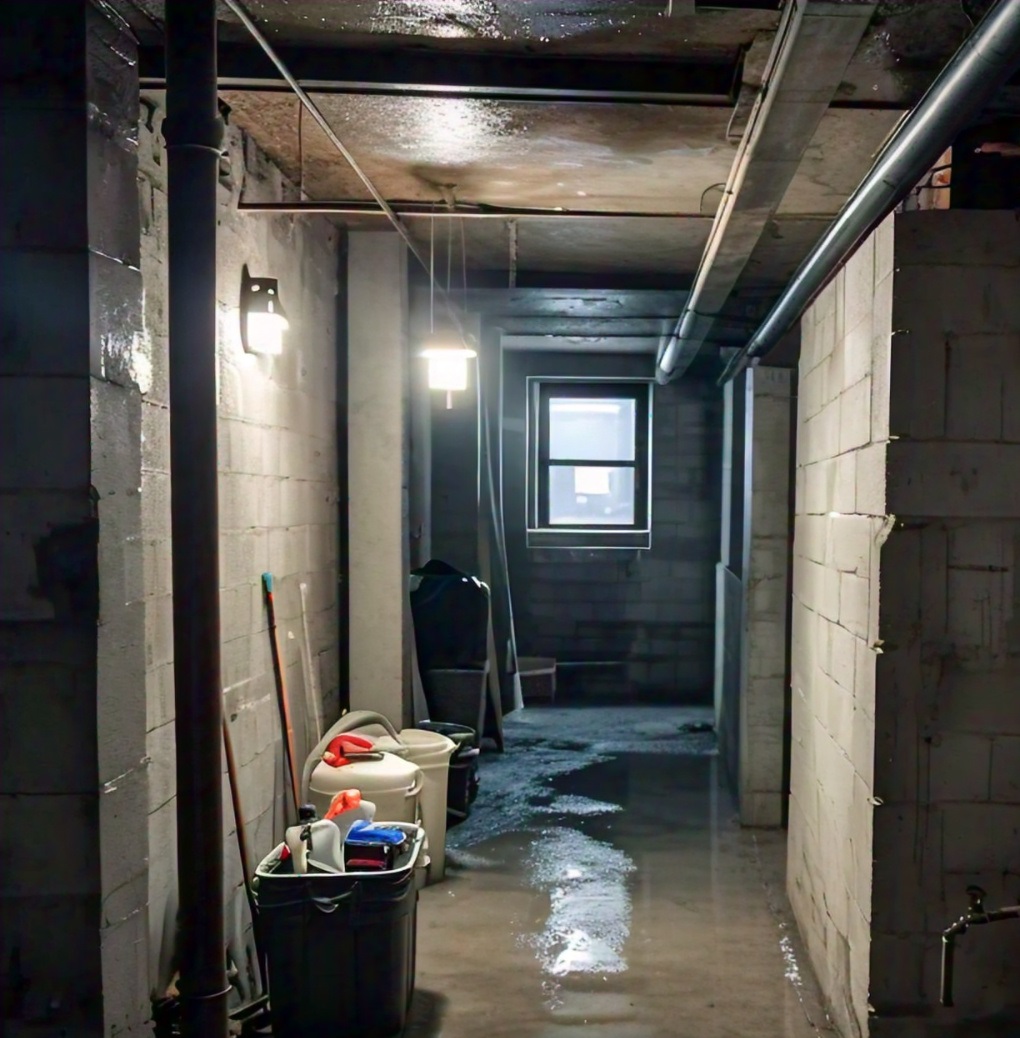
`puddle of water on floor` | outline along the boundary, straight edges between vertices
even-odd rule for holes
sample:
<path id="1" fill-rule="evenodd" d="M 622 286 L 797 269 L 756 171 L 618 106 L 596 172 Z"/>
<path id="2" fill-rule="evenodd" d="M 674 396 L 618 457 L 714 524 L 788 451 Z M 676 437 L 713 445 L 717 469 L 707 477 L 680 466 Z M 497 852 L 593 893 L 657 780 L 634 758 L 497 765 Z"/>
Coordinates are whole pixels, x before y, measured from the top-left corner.
<path id="1" fill-rule="evenodd" d="M 663 717 L 635 722 L 634 709 L 562 710 L 553 708 L 516 711 L 506 722 L 507 753 L 482 758 L 481 792 L 473 808 L 470 822 L 449 832 L 447 848 L 465 850 L 511 832 L 529 832 L 548 821 L 548 815 L 595 816 L 620 811 L 622 806 L 602 799 L 569 794 L 560 786 L 563 778 L 633 753 L 706 759 L 717 754 L 714 731 L 687 731 L 684 727 L 702 717 L 697 711 L 663 711 Z"/>
<path id="2" fill-rule="evenodd" d="M 559 827 L 546 830 L 532 843 L 525 865 L 529 883 L 536 888 L 548 891 L 550 902 L 549 916 L 541 932 L 525 939 L 534 947 L 543 971 L 559 979 L 574 974 L 610 974 L 623 972 L 628 968 L 622 953 L 630 931 L 631 904 L 626 878 L 635 868 L 634 862 L 622 851 L 573 829 Z"/>
<path id="3" fill-rule="evenodd" d="M 586 817 L 590 817 L 619 812 L 623 810 L 622 805 L 594 799 L 586 796 L 565 794 L 557 797 L 547 804 L 543 804 L 538 807 L 539 811 L 546 814 Z"/>

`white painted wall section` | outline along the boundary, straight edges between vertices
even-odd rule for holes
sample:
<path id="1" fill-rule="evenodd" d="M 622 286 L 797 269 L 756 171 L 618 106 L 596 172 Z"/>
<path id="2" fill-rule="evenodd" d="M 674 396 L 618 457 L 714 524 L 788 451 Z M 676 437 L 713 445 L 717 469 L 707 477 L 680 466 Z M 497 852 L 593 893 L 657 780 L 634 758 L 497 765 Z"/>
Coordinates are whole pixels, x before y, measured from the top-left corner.
<path id="1" fill-rule="evenodd" d="M 407 254 L 405 245 L 394 232 L 354 232 L 349 243 L 349 434 L 350 596 L 350 708 L 377 710 L 399 725 L 408 711 L 411 645 L 407 583 L 410 566 L 408 543 L 409 365 Z"/>

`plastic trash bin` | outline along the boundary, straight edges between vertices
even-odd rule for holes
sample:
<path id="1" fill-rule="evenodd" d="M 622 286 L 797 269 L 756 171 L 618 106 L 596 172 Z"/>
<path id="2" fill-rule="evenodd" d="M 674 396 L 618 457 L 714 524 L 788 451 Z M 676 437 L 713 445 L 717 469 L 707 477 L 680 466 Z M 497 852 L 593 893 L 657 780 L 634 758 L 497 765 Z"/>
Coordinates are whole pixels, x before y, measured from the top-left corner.
<path id="1" fill-rule="evenodd" d="M 422 678 L 430 719 L 470 727 L 477 733 L 479 747 L 484 730 L 486 704 L 486 694 L 489 667 L 487 663 L 479 669 L 434 669 L 423 672 Z"/>
<path id="2" fill-rule="evenodd" d="M 470 813 L 470 807 L 476 798 L 479 788 L 478 765 L 479 752 L 476 733 L 472 728 L 447 722 L 427 720 L 418 725 L 422 730 L 439 733 L 451 739 L 457 746 L 450 760 L 447 785 L 447 829 L 453 827 L 466 819 Z"/>
<path id="3" fill-rule="evenodd" d="M 258 907 L 261 937 L 268 964 L 271 1018 L 274 1038 L 307 1038 L 311 1035 L 342 1035 L 346 1038 L 389 1038 L 403 1029 L 414 988 L 416 941 L 416 910 L 424 856 L 424 833 L 419 826 L 404 825 L 410 844 L 392 870 L 382 872 L 314 873 L 295 875 L 281 859 L 282 844 L 259 865 L 253 885 Z"/>

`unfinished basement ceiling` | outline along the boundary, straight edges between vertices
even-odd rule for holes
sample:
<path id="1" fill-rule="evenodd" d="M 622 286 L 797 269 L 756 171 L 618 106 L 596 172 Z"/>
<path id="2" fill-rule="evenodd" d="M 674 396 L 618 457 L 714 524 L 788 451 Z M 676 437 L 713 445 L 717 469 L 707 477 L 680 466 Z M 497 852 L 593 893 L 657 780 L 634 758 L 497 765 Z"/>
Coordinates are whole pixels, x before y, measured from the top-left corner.
<path id="1" fill-rule="evenodd" d="M 391 202 L 536 210 L 509 224 L 501 218 L 434 221 L 441 265 L 447 242 L 459 259 L 461 233 L 472 270 L 531 272 L 612 285 L 619 278 L 687 288 L 696 272 L 781 22 L 780 3 L 761 0 L 642 2 L 635 0 L 367 0 L 249 0 L 246 7 L 383 196 Z M 850 45 L 822 44 L 810 60 L 825 65 L 829 45 L 840 68 L 827 109 L 799 148 L 797 169 L 753 248 L 726 311 L 759 312 L 760 298 L 749 308 L 734 300 L 775 288 L 787 280 L 871 165 L 874 156 L 902 115 L 919 97 L 989 4 L 984 0 L 890 0 L 871 4 L 810 1 L 805 10 L 824 19 L 860 23 Z M 370 202 L 367 191 L 229 10 L 221 8 L 221 95 L 233 122 L 248 132 L 294 183 L 296 200 Z M 112 0 L 142 40 L 142 85 L 160 86 L 162 3 L 157 0 Z M 417 240 L 427 247 L 432 222 L 427 215 L 402 217 Z M 384 226 L 377 216 L 337 216 L 351 226 Z M 583 96 L 595 77 L 606 96 L 594 101 Z M 532 97 L 535 82 L 546 93 Z"/>

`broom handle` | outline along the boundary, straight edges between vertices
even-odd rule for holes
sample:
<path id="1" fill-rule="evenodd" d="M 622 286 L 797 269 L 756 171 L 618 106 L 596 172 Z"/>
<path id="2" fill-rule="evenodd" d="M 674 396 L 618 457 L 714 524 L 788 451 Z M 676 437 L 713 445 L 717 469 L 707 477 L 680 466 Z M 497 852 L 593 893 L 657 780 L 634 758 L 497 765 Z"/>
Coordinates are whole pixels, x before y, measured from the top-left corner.
<path id="1" fill-rule="evenodd" d="M 251 885 L 252 875 L 246 833 L 246 829 L 240 796 L 235 757 L 227 718 L 225 713 L 222 718 L 222 730 L 224 751 L 228 774 L 235 824 L 235 831 L 245 890 L 252 920 L 252 925 L 262 991 L 264 995 L 268 991 L 264 953 L 259 928 L 258 908 Z"/>
<path id="2" fill-rule="evenodd" d="M 267 609 L 271 648 L 278 703 L 284 735 L 285 748 L 291 780 L 293 803 L 296 818 L 300 802 L 300 784 L 297 773 L 294 737 L 276 621 L 272 573 L 265 572 L 262 577 Z"/>

